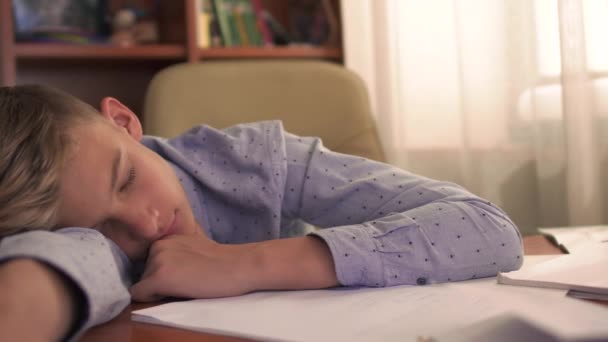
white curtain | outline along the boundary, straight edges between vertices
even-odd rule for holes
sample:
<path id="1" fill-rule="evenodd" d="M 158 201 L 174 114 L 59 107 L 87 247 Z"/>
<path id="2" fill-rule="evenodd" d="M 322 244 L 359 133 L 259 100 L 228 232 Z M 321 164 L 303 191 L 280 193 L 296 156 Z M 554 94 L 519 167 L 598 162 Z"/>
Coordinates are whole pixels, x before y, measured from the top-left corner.
<path id="1" fill-rule="evenodd" d="M 360 74 L 367 84 L 379 127 L 390 162 L 417 173 L 458 183 L 503 207 L 525 233 L 533 233 L 537 227 L 599 224 L 608 222 L 604 209 L 608 192 L 604 175 L 608 175 L 608 0 L 349 0 L 341 2 L 346 66 Z"/>

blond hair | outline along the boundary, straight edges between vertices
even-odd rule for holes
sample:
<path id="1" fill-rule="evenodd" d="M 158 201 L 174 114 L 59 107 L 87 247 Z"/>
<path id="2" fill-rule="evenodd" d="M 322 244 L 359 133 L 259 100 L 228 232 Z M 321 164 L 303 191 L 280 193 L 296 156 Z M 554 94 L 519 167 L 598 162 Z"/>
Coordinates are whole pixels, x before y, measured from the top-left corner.
<path id="1" fill-rule="evenodd" d="M 73 96 L 53 88 L 37 85 L 24 85 L 11 87 L 0 87 L 0 237 L 28 230 L 49 229 L 55 228 L 59 203 L 60 183 L 60 174 L 71 142 L 68 133 L 70 125 L 100 117 L 95 109 Z"/>

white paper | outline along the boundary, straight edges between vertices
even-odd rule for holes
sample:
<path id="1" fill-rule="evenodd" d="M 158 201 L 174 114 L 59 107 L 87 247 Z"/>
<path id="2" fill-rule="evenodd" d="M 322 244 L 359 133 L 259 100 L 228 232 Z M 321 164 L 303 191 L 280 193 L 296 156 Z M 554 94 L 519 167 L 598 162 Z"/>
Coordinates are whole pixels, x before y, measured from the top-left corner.
<path id="1" fill-rule="evenodd" d="M 579 251 L 584 251 L 590 245 L 605 242 L 603 243 L 608 243 L 608 226 L 604 225 L 598 226 L 583 226 L 573 227 L 551 228 L 538 228 L 539 232 L 546 235 L 552 236 L 556 241 L 560 245 L 570 253 L 575 253 Z"/>
<path id="2" fill-rule="evenodd" d="M 573 254 L 560 255 L 551 260 L 539 263 L 519 270 L 506 273 L 500 273 L 498 276 L 498 282 L 503 284 L 548 287 L 563 289 L 567 290 L 571 289 L 599 294 L 608 295 L 608 243 L 600 243 L 589 245 L 585 250 L 581 250 Z"/>
<path id="3" fill-rule="evenodd" d="M 434 337 L 433 341 L 465 342 L 480 341 L 503 342 L 525 341 L 526 342 L 562 342 L 558 338 L 541 328 L 530 322 L 512 314 L 502 314 L 476 322 L 466 327 L 447 332 Z"/>
<path id="4" fill-rule="evenodd" d="M 494 277 L 469 281 L 421 286 L 402 286 L 377 289 L 371 288 L 350 289 L 346 288 L 328 290 L 260 292 L 238 297 L 175 302 L 133 312 L 132 320 L 183 328 L 192 330 L 276 341 L 414 341 L 420 336 L 439 336 L 443 333 L 456 330 L 498 315 L 508 313 L 529 321 L 562 339 L 589 338 L 608 338 L 608 308 L 565 296 L 565 291 L 560 290 L 498 285 Z M 547 259 L 547 256 L 525 257 L 525 265 Z"/>

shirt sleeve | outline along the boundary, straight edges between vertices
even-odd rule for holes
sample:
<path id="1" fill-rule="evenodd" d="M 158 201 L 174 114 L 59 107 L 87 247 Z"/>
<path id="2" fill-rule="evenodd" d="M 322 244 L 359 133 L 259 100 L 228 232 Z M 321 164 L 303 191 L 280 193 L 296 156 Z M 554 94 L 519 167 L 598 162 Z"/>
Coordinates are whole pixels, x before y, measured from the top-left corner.
<path id="1" fill-rule="evenodd" d="M 80 312 L 83 316 L 78 318 L 78 325 L 70 332 L 69 340 L 77 340 L 88 328 L 105 322 L 117 316 L 130 302 L 130 295 L 128 289 L 131 284 L 129 273 L 130 264 L 125 254 L 111 241 L 95 230 L 82 228 L 65 228 L 55 232 L 43 231 L 34 231 L 7 237 L 0 241 L 0 263 L 11 259 L 23 257 L 35 259 L 48 265 L 58 271 L 74 284 L 83 300 L 80 307 Z"/>
<path id="2" fill-rule="evenodd" d="M 500 271 L 511 271 L 519 268 L 523 261 L 523 249 L 521 236 L 516 226 L 500 208 L 453 183 L 438 181 L 410 173 L 393 166 L 359 157 L 337 153 L 324 148 L 318 138 L 305 138 L 286 134 L 287 177 L 283 205 L 283 216 L 302 220 L 321 228 L 311 234 L 324 240 L 331 250 L 339 282 L 346 286 L 388 286 L 404 284 L 423 284 L 471 279 L 496 275 Z"/>

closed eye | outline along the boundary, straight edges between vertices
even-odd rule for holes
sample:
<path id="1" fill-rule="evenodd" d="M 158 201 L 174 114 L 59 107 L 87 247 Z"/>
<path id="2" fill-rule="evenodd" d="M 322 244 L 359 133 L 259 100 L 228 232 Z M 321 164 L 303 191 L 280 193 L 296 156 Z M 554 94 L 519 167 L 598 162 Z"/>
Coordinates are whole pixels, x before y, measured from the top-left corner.
<path id="1" fill-rule="evenodd" d="M 131 167 L 129 170 L 128 176 L 126 181 L 125 182 L 121 187 L 119 190 L 119 192 L 126 192 L 131 187 L 134 182 L 136 175 L 136 173 L 134 167 Z"/>

